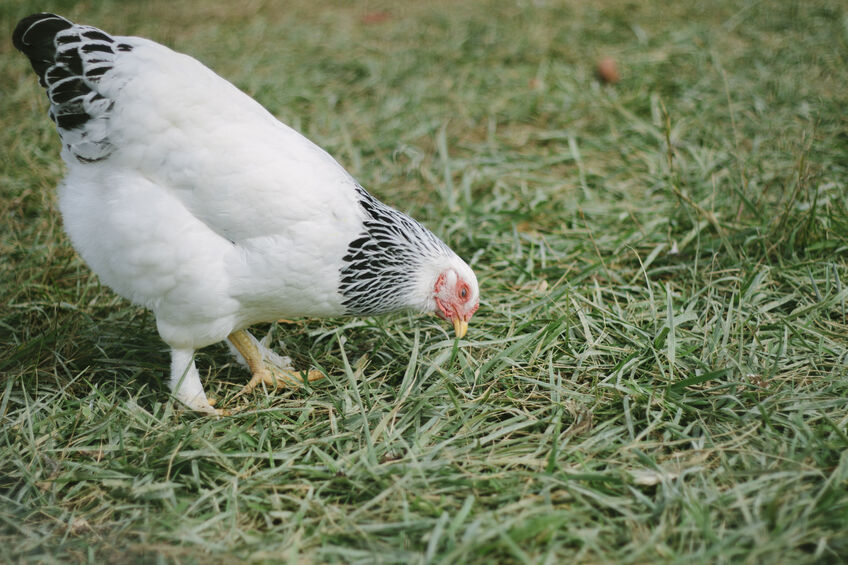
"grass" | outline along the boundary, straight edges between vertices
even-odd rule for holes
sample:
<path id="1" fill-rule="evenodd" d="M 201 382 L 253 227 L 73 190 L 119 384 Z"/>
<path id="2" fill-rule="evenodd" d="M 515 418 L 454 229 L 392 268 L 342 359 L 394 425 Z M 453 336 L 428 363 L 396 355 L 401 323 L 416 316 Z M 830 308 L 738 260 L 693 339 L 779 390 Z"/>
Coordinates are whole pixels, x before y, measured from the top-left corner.
<path id="1" fill-rule="evenodd" d="M 848 12 L 842 2 L 603 2 L 245 3 L 227 7 L 191 2 L 98 2 L 55 2 L 51 9 L 117 33 L 148 36 L 202 60 L 332 153 L 377 196 L 423 220 L 471 262 L 482 284 L 482 303 L 466 340 L 456 343 L 439 320 L 407 314 L 376 319 L 304 320 L 264 327 L 301 366 L 320 366 L 332 376 L 308 391 L 255 394 L 239 415 L 217 421 L 180 410 L 166 393 L 168 355 L 150 314 L 113 295 L 80 261 L 62 232 L 53 190 L 64 171 L 43 96 L 24 58 L 0 41 L 0 216 L 0 542 L 7 562 L 670 563 L 815 563 L 848 560 L 848 326 L 848 198 Z M 248 378 L 219 345 L 200 352 L 199 364 L 208 392 L 226 402 Z M 8 39 L 17 19 L 44 6 L 21 1 L 0 6 L 0 28 Z M 594 76 L 595 62 L 605 55 L 616 57 L 623 80 L 606 86 Z"/>

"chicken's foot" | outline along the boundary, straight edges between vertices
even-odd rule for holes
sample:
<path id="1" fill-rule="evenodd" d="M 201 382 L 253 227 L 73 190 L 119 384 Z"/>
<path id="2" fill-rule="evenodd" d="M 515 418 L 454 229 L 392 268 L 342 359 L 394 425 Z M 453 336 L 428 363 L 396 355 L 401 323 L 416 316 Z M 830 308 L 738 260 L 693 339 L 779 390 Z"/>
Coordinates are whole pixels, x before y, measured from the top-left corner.
<path id="1" fill-rule="evenodd" d="M 245 330 L 238 330 L 229 335 L 228 339 L 245 360 L 251 372 L 252 376 L 250 380 L 235 397 L 252 392 L 260 383 L 276 388 L 282 388 L 287 387 L 298 388 L 303 386 L 303 379 L 300 373 L 292 369 L 285 369 L 267 361 L 264 357 L 255 338 Z M 309 370 L 306 379 L 309 383 L 324 377 L 322 372 L 315 370 Z"/>

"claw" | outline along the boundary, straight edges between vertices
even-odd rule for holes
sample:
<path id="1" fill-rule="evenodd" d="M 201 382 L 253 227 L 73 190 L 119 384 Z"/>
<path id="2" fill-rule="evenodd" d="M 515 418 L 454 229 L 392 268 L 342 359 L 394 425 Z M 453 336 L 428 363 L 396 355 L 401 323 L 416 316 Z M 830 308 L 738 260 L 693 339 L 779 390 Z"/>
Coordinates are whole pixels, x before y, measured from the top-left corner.
<path id="1" fill-rule="evenodd" d="M 264 384 L 274 388 L 298 388 L 302 387 L 303 381 L 301 374 L 295 371 L 288 371 L 269 367 L 266 365 L 260 370 L 254 372 L 251 379 L 236 396 L 252 392 L 259 384 Z M 324 374 L 316 370 L 309 370 L 305 381 L 312 382 L 323 378 Z"/>
<path id="2" fill-rule="evenodd" d="M 228 339 L 243 357 L 252 373 L 250 381 L 236 394 L 234 398 L 253 391 L 259 384 L 264 384 L 274 388 L 283 388 L 287 387 L 296 388 L 303 387 L 303 378 L 299 372 L 279 367 L 265 360 L 258 348 L 254 338 L 243 329 L 232 333 Z M 313 382 L 324 377 L 323 373 L 314 369 L 307 372 L 306 382 Z"/>
<path id="3" fill-rule="evenodd" d="M 206 399 L 200 400 L 196 398 L 187 402 L 183 400 L 183 404 L 194 412 L 205 414 L 211 416 L 217 416 L 219 417 L 228 416 L 232 414 L 231 410 L 213 407 L 216 402 L 215 399 Z"/>

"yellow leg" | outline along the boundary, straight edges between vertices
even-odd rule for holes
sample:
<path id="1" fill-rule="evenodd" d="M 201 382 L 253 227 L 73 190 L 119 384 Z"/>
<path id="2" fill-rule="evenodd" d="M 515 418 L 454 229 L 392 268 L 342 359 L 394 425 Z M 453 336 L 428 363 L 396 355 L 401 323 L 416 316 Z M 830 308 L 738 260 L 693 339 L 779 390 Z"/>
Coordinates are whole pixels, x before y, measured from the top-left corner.
<path id="1" fill-rule="evenodd" d="M 302 386 L 303 380 L 298 372 L 280 368 L 265 362 L 252 337 L 246 330 L 239 330 L 229 335 L 228 339 L 244 358 L 252 374 L 251 379 L 236 396 L 251 392 L 261 383 L 277 388 Z M 323 378 L 323 374 L 316 370 L 310 370 L 306 379 L 310 382 Z"/>

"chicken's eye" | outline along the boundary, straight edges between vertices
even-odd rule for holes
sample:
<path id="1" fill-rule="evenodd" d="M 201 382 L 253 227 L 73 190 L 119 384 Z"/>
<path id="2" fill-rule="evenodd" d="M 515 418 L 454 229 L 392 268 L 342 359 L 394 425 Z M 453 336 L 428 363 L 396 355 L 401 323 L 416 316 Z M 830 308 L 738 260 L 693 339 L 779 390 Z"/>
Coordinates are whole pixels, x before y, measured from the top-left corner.
<path id="1" fill-rule="evenodd" d="M 468 293 L 468 288 L 464 286 L 463 286 L 460 291 L 460 297 L 464 299 L 467 297 Z"/>

